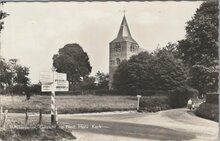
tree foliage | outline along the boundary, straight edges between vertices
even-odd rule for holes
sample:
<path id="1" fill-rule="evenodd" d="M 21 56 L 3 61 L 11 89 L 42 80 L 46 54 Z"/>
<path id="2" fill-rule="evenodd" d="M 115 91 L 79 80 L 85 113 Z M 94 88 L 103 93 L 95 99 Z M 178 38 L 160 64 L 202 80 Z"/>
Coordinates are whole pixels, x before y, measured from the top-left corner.
<path id="1" fill-rule="evenodd" d="M 3 26 L 4 22 L 1 20 L 3 19 L 9 15 L 10 14 L 8 14 L 2 10 L 0 10 L 0 33 L 1 31 L 4 27 Z M 2 2 L 1 4 L 3 4 Z"/>
<path id="2" fill-rule="evenodd" d="M 8 63 L 3 59 L 0 59 L 0 82 L 2 86 L 4 84 L 11 85 L 12 83 L 13 72 L 10 70 L 10 67 Z"/>
<path id="3" fill-rule="evenodd" d="M 16 93 L 22 93 L 22 91 L 27 91 L 28 87 L 28 86 L 30 83 L 28 76 L 29 74 L 29 68 L 25 66 L 23 66 L 19 64 L 17 64 L 17 59 L 10 59 L 8 62 L 3 59 L 1 59 L 0 62 L 0 85 L 6 87 L 7 92 Z"/>
<path id="4" fill-rule="evenodd" d="M 102 72 L 98 71 L 95 76 L 96 85 L 97 89 L 108 89 L 109 77 L 109 75 Z"/>
<path id="5" fill-rule="evenodd" d="M 190 86 L 199 90 L 200 94 L 205 93 L 208 91 L 216 91 L 218 88 L 218 72 L 217 68 L 218 64 L 217 59 L 218 61 L 218 47 L 217 43 L 218 39 L 218 26 L 219 22 L 218 17 L 218 1 L 210 1 L 208 2 L 204 2 L 196 12 L 193 18 L 187 23 L 186 30 L 186 39 L 179 41 L 177 48 L 181 57 L 185 63 L 189 66 L 190 70 L 189 81 Z"/>
<path id="6" fill-rule="evenodd" d="M 142 52 L 137 55 L 132 56 L 128 61 L 122 61 L 115 73 L 114 77 L 114 81 L 113 84 L 114 88 L 122 90 L 135 90 L 139 89 L 146 90 L 169 90 L 179 86 L 185 84 L 187 72 L 184 66 L 180 60 L 174 58 L 173 54 L 167 50 L 163 48 L 162 49 L 158 49 L 158 50 L 151 54 L 147 52 Z"/>
<path id="7" fill-rule="evenodd" d="M 93 76 L 89 77 L 85 77 L 83 80 L 83 81 L 80 82 L 80 86 L 81 90 L 92 90 L 96 89 L 95 78 L 96 77 L 91 77 Z"/>
<path id="8" fill-rule="evenodd" d="M 88 76 L 90 73 L 92 68 L 90 65 L 89 58 L 86 52 L 84 52 L 82 48 L 79 44 L 73 43 L 75 44 L 68 44 L 63 47 L 64 48 L 59 49 L 59 52 L 53 56 L 53 65 L 56 69 L 57 72 L 63 73 L 67 73 L 67 78 L 70 83 L 70 84 L 74 84 L 76 85 L 82 80 L 81 78 L 89 77 Z"/>

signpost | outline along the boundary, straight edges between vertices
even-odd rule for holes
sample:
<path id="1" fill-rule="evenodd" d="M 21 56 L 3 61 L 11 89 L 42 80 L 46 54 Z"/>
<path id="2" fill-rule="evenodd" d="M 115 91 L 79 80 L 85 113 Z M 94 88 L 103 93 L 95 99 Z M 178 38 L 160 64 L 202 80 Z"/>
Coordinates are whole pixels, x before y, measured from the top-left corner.
<path id="1" fill-rule="evenodd" d="M 54 76 L 54 80 L 55 82 L 60 81 L 66 81 L 67 80 L 67 76 L 66 73 L 56 73 L 55 71 Z"/>
<path id="2" fill-rule="evenodd" d="M 51 92 L 52 90 L 52 84 L 50 83 L 46 84 L 41 85 L 41 91 L 44 92 Z"/>
<path id="3" fill-rule="evenodd" d="M 56 112 L 57 108 L 55 106 L 55 92 L 58 91 L 68 91 L 69 89 L 69 82 L 67 81 L 67 77 L 66 73 L 58 73 L 54 71 L 52 72 L 41 72 L 40 75 L 40 82 L 42 83 L 41 90 L 43 92 L 51 92 L 51 124 L 57 124 L 58 120 L 57 111 Z"/>
<path id="4" fill-rule="evenodd" d="M 40 82 L 44 84 L 45 83 L 52 83 L 53 81 L 53 73 L 51 72 L 40 72 Z"/>
<path id="5" fill-rule="evenodd" d="M 69 82 L 67 81 L 57 81 L 53 84 L 55 84 L 55 91 L 68 91 L 69 89 Z"/>

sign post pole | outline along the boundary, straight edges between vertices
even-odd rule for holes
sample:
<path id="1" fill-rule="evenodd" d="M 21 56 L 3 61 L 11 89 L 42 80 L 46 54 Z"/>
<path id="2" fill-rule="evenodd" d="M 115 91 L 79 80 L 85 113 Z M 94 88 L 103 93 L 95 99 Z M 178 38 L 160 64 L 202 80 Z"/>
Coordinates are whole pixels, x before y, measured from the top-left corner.
<path id="1" fill-rule="evenodd" d="M 69 89 L 69 82 L 67 80 L 67 74 L 65 73 L 57 73 L 54 67 L 52 69 L 53 72 L 41 72 L 40 75 L 40 82 L 42 83 L 41 87 L 41 91 L 44 92 L 51 92 L 51 125 L 57 125 L 58 121 L 58 114 L 57 109 L 55 105 L 55 92 L 58 91 L 68 91 Z"/>
<path id="2" fill-rule="evenodd" d="M 55 87 L 54 74 L 55 70 L 53 70 L 53 80 L 51 94 L 51 124 L 53 125 L 55 122 Z"/>

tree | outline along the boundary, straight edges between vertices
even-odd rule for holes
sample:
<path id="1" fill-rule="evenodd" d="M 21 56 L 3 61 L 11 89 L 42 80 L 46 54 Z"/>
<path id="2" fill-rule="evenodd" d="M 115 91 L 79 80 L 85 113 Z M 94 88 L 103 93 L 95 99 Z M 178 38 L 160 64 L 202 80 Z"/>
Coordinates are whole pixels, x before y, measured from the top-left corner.
<path id="1" fill-rule="evenodd" d="M 22 91 L 28 92 L 28 86 L 30 82 L 29 81 L 28 74 L 29 76 L 29 68 L 28 68 L 24 66 L 19 65 L 21 64 L 17 64 L 18 60 L 16 59 L 11 59 L 7 62 L 3 59 L 1 59 L 0 62 L 0 85 L 3 86 L 3 85 L 7 87 L 6 91 L 8 88 L 9 90 L 9 91 L 13 93 L 13 92 L 18 93 L 22 93 Z"/>
<path id="2" fill-rule="evenodd" d="M 185 84 L 187 71 L 181 61 L 174 58 L 173 54 L 168 51 L 164 49 L 157 50 L 157 51 L 151 54 L 147 52 L 142 52 L 137 55 L 132 56 L 128 61 L 124 61 L 120 64 L 115 73 L 114 78 L 113 86 L 117 89 L 124 90 L 138 90 L 136 89 L 143 90 L 170 90 L 174 88 Z"/>
<path id="3" fill-rule="evenodd" d="M 188 70 L 184 64 L 183 65 L 182 60 L 174 57 L 175 53 L 174 52 L 170 52 L 170 50 L 166 50 L 162 48 L 162 49 L 155 53 L 156 59 L 152 64 L 152 68 L 153 70 L 156 83 L 157 87 L 161 88 L 162 89 L 166 89 L 170 90 L 180 86 L 186 85 Z"/>
<path id="4" fill-rule="evenodd" d="M 29 68 L 24 66 L 17 65 L 15 69 L 16 74 L 14 80 L 15 83 L 20 84 L 26 86 L 29 84 L 29 77 L 28 79 L 29 72 Z"/>
<path id="5" fill-rule="evenodd" d="M 177 48 L 180 55 L 184 62 L 188 65 L 190 69 L 189 82 L 190 86 L 199 90 L 200 94 L 203 94 L 209 91 L 216 91 L 218 87 L 218 70 L 217 68 L 218 64 L 217 59 L 218 61 L 218 44 L 217 46 L 218 38 L 218 26 L 219 22 L 218 17 L 218 1 L 210 1 L 208 2 L 204 2 L 196 12 L 193 18 L 187 23 L 186 30 L 186 39 L 179 41 Z"/>
<path id="6" fill-rule="evenodd" d="M 98 71 L 95 76 L 95 78 L 97 85 L 97 89 L 108 89 L 109 77 L 109 75 L 104 73 L 102 73 L 99 71 Z"/>
<path id="7" fill-rule="evenodd" d="M 8 16 L 9 15 L 1 10 L 0 11 L 0 20 L 1 20 Z M 0 21 L 0 32 L 4 27 L 3 26 L 4 22 L 2 21 Z"/>
<path id="8" fill-rule="evenodd" d="M 93 77 L 86 77 L 83 79 L 84 80 L 80 82 L 80 86 L 81 90 L 92 90 L 96 89 L 97 85 L 96 87 L 95 80 L 95 78 Z"/>
<path id="9" fill-rule="evenodd" d="M 91 72 L 92 67 L 90 65 L 89 58 L 86 52 L 84 52 L 82 48 L 79 44 L 73 43 L 75 44 L 68 44 L 63 47 L 64 48 L 59 49 L 59 52 L 53 56 L 53 65 L 57 70 L 55 71 L 62 73 L 67 73 L 67 78 L 70 83 L 71 84 L 76 86 L 73 87 L 77 87 L 77 86 L 82 79 L 88 77 L 88 76 Z"/>
<path id="10" fill-rule="evenodd" d="M 13 72 L 11 70 L 10 72 L 10 67 L 8 63 L 3 59 L 0 59 L 0 84 L 2 88 L 4 84 L 7 85 L 11 85 L 12 83 Z"/>
<path id="11" fill-rule="evenodd" d="M 4 22 L 2 20 L 9 15 L 1 10 L 0 10 L 0 38 L 1 38 L 1 31 L 5 27 L 3 26 Z M 2 59 L 2 56 L 1 56 L 1 47 L 0 47 L 0 59 Z M 0 5 L 2 4 L 3 5 L 4 2 L 1 2 Z M 0 44 L 1 44 L 1 43 Z M 0 45 L 1 46 L 1 45 Z"/>
<path id="12" fill-rule="evenodd" d="M 8 13 L 2 11 L 1 9 L 0 12 L 0 33 L 1 31 L 4 27 L 3 26 L 4 22 L 1 20 L 3 19 L 9 15 L 10 14 L 6 14 Z M 2 6 L 4 2 L 1 2 L 0 6 L 2 3 Z"/>

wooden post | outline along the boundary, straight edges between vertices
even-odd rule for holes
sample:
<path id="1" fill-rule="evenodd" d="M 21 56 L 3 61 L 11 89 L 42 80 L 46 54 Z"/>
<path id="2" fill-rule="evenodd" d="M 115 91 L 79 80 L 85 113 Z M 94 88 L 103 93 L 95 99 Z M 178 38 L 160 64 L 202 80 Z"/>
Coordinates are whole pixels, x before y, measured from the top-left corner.
<path id="1" fill-rule="evenodd" d="M 42 109 L 40 109 L 39 112 L 39 123 L 41 126 L 42 120 Z"/>
<path id="2" fill-rule="evenodd" d="M 1 105 L 0 110 L 0 120 L 2 120 L 2 116 L 3 108 Z"/>
<path id="3" fill-rule="evenodd" d="M 57 126 L 58 122 L 58 117 L 57 108 L 55 108 L 55 123 Z"/>
<path id="4" fill-rule="evenodd" d="M 28 122 L 28 109 L 26 107 L 25 116 L 25 124 L 29 123 Z"/>
<path id="5" fill-rule="evenodd" d="M 5 110 L 3 123 L 3 128 L 4 130 L 7 120 L 7 118 L 8 110 Z"/>
<path id="6" fill-rule="evenodd" d="M 137 105 L 137 111 L 139 111 L 139 106 L 141 95 L 137 95 L 138 100 Z"/>

